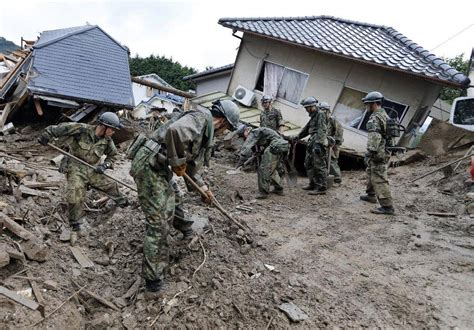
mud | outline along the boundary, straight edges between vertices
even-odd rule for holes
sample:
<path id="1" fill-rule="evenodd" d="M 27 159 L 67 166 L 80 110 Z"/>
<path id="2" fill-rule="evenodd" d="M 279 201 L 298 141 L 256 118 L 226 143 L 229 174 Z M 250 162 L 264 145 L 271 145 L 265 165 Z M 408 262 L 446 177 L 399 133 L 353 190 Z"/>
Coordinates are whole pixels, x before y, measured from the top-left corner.
<path id="1" fill-rule="evenodd" d="M 406 182 L 432 169 L 433 160 L 391 169 L 390 174 L 397 216 L 377 216 L 368 212 L 374 206 L 360 201 L 358 196 L 365 190 L 365 173 L 361 171 L 344 171 L 342 185 L 333 188 L 324 196 L 309 196 L 301 189 L 308 179 L 299 178 L 298 186 L 285 192 L 285 196 L 272 195 L 268 200 L 253 199 L 257 189 L 255 173 L 243 172 L 236 175 L 226 175 L 226 171 L 234 167 L 232 155 L 220 150 L 216 155 L 212 168 L 205 174 L 223 207 L 251 228 L 250 234 L 242 231 L 213 208 L 203 205 L 196 193 L 188 193 L 186 202 L 190 215 L 209 217 L 211 226 L 191 247 L 184 244 L 179 233 L 172 231 L 170 238 L 172 263 L 167 278 L 165 301 L 145 301 L 142 283 L 137 292 L 125 295 L 140 276 L 144 217 L 138 206 L 135 193 L 127 192 L 133 203 L 128 207 L 119 210 L 109 206 L 87 213 L 87 235 L 80 240 L 80 247 L 95 264 L 93 268 L 80 268 L 69 249 L 69 244 L 58 239 L 67 222 L 62 198 L 64 187 L 49 191 L 49 198 L 29 197 L 16 201 L 12 195 L 4 193 L 0 199 L 8 205 L 2 210 L 14 218 L 24 218 L 22 225 L 46 242 L 50 249 L 50 257 L 43 263 L 28 261 L 24 265 L 17 261 L 0 270 L 1 284 L 15 291 L 31 288 L 27 280 L 10 276 L 26 268 L 37 279 L 45 300 L 47 315 L 79 289 L 72 281 L 118 305 L 119 311 L 107 308 L 85 294 L 80 294 L 68 301 L 59 311 L 45 319 L 37 328 L 100 328 L 109 327 L 132 328 L 159 327 L 286 328 L 290 326 L 309 328 L 333 326 L 350 327 L 471 327 L 473 323 L 474 225 L 463 206 L 467 174 L 463 172 L 449 180 L 441 180 L 442 174 L 436 174 L 411 185 Z M 42 320 L 39 314 L 0 296 L 0 318 L 3 328 L 24 328 Z M 28 158 L 37 165 L 44 166 L 56 155 L 45 147 L 36 145 L 33 135 L 29 140 L 10 145 L 16 149 L 35 149 L 39 155 Z M 288 301 L 298 306 L 309 318 L 299 323 L 292 323 L 278 307 Z M 129 161 L 122 159 L 112 174 L 128 183 L 134 183 L 128 175 Z M 36 171 L 38 177 L 46 181 L 65 180 L 62 175 L 48 168 Z M 4 230 L 1 240 L 14 247 L 19 240 Z M 452 212 L 458 214 L 455 218 L 430 217 L 427 212 Z M 88 199 L 91 207 L 102 195 L 90 191 Z M 45 280 L 57 282 L 57 290 L 46 289 Z"/>

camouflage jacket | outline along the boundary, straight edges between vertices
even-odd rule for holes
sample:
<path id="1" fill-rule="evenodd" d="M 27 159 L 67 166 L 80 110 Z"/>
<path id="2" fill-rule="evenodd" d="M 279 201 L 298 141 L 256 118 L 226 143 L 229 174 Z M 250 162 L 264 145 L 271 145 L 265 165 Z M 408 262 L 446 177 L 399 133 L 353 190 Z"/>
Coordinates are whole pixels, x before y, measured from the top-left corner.
<path id="1" fill-rule="evenodd" d="M 328 117 L 327 126 L 327 135 L 332 137 L 335 139 L 336 145 L 342 145 L 343 141 L 344 141 L 343 136 L 344 129 L 343 128 L 340 122 L 334 117 L 329 116 L 331 117 Z"/>
<path id="2" fill-rule="evenodd" d="M 374 156 L 374 160 L 383 160 L 386 155 L 386 130 L 387 120 L 388 116 L 383 108 L 381 108 L 371 114 L 367 123 L 368 138 L 367 145 L 367 150 Z"/>
<path id="3" fill-rule="evenodd" d="M 45 130 L 45 134 L 50 137 L 59 138 L 66 138 L 65 143 L 68 147 L 70 153 L 92 165 L 97 165 L 100 159 L 104 154 L 106 157 L 105 162 L 109 163 L 109 165 L 112 165 L 117 154 L 117 150 L 113 141 L 110 137 L 97 137 L 95 134 L 95 130 L 96 126 L 79 123 L 63 123 L 61 124 L 48 126 Z"/>
<path id="4" fill-rule="evenodd" d="M 304 127 L 298 135 L 298 140 L 310 135 L 309 143 L 317 143 L 326 146 L 328 145 L 327 136 L 327 116 L 322 110 L 318 110 L 310 114 L 310 119 L 308 123 Z"/>
<path id="5" fill-rule="evenodd" d="M 270 110 L 263 110 L 260 115 L 260 127 L 266 127 L 274 130 L 278 132 L 281 125 L 282 127 L 283 125 L 283 119 L 280 110 L 277 109 L 272 107 Z"/>
<path id="6" fill-rule="evenodd" d="M 245 142 L 241 148 L 240 153 L 240 157 L 244 159 L 251 157 L 257 147 L 261 147 L 262 151 L 266 148 L 272 144 L 275 145 L 284 144 L 288 145 L 288 142 L 281 137 L 278 133 L 273 130 L 269 128 L 264 127 L 260 127 L 251 131 L 248 137 Z"/>
<path id="7" fill-rule="evenodd" d="M 202 187 L 204 183 L 197 173 L 203 165 L 209 165 L 209 162 L 213 146 L 214 130 L 212 116 L 209 110 L 203 108 L 198 110 L 188 111 L 173 117 L 152 133 L 151 138 L 156 142 L 160 143 L 163 149 L 162 152 L 166 155 L 167 163 L 172 166 L 177 166 L 187 163 L 187 174 L 195 178 Z"/>

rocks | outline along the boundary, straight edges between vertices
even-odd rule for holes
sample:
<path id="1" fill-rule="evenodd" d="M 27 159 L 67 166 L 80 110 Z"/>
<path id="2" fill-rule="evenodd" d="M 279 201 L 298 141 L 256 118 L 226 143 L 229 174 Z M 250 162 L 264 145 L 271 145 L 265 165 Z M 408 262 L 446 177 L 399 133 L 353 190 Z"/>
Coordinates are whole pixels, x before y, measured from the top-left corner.
<path id="1" fill-rule="evenodd" d="M 58 285 L 55 281 L 51 280 L 48 280 L 44 281 L 43 285 L 45 289 L 56 291 L 57 290 L 59 286 Z"/>
<path id="2" fill-rule="evenodd" d="M 106 313 L 102 313 L 100 312 L 95 314 L 93 320 L 91 321 L 91 325 L 93 328 L 104 329 L 111 327 L 113 324 L 113 319 L 110 314 Z"/>
<path id="3" fill-rule="evenodd" d="M 22 243 L 21 246 L 27 258 L 31 260 L 42 262 L 46 261 L 49 257 L 49 249 L 45 244 L 41 242 L 36 238 L 31 238 L 31 239 L 27 241 Z"/>
<path id="4" fill-rule="evenodd" d="M 291 303 L 284 303 L 278 306 L 279 309 L 285 313 L 292 322 L 298 322 L 306 320 L 309 316 L 303 312 L 299 307 L 294 304 L 290 302 Z"/>

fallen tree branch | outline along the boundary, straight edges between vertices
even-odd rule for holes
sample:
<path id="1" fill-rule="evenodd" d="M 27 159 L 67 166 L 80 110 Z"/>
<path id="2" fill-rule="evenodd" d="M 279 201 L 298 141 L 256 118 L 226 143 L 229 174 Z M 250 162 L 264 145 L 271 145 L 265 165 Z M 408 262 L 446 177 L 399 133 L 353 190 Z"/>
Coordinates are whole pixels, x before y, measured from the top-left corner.
<path id="1" fill-rule="evenodd" d="M 202 263 L 197 267 L 192 276 L 194 279 L 195 274 L 200 270 L 205 263 L 207 259 L 207 254 L 202 243 L 201 239 L 198 239 L 199 242 L 201 246 L 203 252 L 204 258 Z"/>

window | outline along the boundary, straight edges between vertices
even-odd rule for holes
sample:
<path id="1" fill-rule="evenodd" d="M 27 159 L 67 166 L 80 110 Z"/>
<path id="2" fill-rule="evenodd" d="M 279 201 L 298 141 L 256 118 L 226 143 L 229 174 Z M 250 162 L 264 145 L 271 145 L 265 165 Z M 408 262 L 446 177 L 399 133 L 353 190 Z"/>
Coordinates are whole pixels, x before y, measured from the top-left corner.
<path id="1" fill-rule="evenodd" d="M 348 88 L 345 87 L 334 109 L 334 115 L 340 122 L 346 126 L 355 128 L 360 130 L 367 131 L 366 125 L 370 116 L 363 103 L 361 100 L 367 93 Z M 401 122 L 408 108 L 408 106 L 389 100 L 385 99 L 383 105 L 382 105 L 389 117 L 398 119 L 398 122 Z"/>
<path id="2" fill-rule="evenodd" d="M 259 76 L 255 89 L 261 91 L 266 95 L 270 95 L 275 98 L 280 98 L 286 100 L 295 104 L 299 104 L 300 97 L 306 84 L 308 78 L 308 74 L 302 73 L 283 66 L 268 62 L 265 61 Z"/>
<path id="3" fill-rule="evenodd" d="M 460 99 L 462 100 L 457 100 L 453 116 L 453 122 L 454 124 L 465 125 L 474 125 L 474 99 Z"/>

